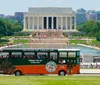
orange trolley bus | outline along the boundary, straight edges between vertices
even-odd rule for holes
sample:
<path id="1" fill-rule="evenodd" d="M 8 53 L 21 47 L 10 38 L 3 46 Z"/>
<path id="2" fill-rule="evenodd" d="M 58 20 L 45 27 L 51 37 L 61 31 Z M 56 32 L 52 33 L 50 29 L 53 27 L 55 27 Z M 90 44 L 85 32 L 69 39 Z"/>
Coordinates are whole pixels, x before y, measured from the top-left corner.
<path id="1" fill-rule="evenodd" d="M 12 74 L 16 74 L 14 75 L 18 76 L 26 74 L 57 74 L 61 76 L 63 75 L 64 76 L 67 74 L 79 74 L 80 72 L 80 50 L 78 49 L 62 49 L 40 48 L 41 49 L 37 48 L 33 49 L 35 48 L 5 48 L 0 51 L 0 71 L 4 72 L 2 73 Z"/>

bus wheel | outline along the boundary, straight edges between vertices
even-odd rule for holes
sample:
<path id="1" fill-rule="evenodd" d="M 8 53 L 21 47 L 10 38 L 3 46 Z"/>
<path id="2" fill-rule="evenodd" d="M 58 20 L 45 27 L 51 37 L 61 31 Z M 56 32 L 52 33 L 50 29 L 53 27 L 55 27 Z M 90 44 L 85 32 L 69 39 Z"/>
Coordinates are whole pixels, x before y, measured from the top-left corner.
<path id="1" fill-rule="evenodd" d="M 66 74 L 66 72 L 64 71 L 59 71 L 58 75 L 61 76 L 65 76 Z"/>
<path id="2" fill-rule="evenodd" d="M 15 76 L 21 76 L 22 75 L 21 71 L 16 71 L 15 74 Z"/>

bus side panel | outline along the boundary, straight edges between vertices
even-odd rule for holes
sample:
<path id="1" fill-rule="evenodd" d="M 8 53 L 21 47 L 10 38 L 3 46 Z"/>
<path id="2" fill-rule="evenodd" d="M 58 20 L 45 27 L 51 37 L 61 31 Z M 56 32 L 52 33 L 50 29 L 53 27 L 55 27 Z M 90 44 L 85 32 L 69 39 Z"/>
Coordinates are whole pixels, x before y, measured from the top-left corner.
<path id="1" fill-rule="evenodd" d="M 38 68 L 38 69 L 37 73 L 40 74 L 58 74 L 59 71 L 62 70 L 66 71 L 67 67 L 66 65 L 57 65 L 56 71 L 52 72 L 48 72 L 46 68 L 46 65 L 40 65 L 36 67 Z"/>
<path id="2" fill-rule="evenodd" d="M 16 70 L 20 70 L 23 74 L 58 74 L 59 71 L 63 70 L 67 73 L 65 74 L 68 74 L 68 70 L 69 70 L 67 67 L 67 65 L 57 65 L 57 68 L 55 72 L 48 72 L 46 69 L 46 65 L 26 65 L 24 66 L 16 66 Z M 80 65 L 76 65 L 75 67 L 73 64 L 71 72 L 72 74 L 76 74 L 80 73 Z"/>
<path id="3" fill-rule="evenodd" d="M 76 74 L 80 73 L 80 65 L 76 65 L 74 66 L 73 64 L 72 73 L 72 74 Z"/>
<path id="4" fill-rule="evenodd" d="M 23 74 L 37 74 L 37 66 L 33 65 L 35 66 L 31 65 L 26 65 L 22 66 L 16 66 L 15 72 L 16 70 L 20 70 L 22 73 Z"/>
<path id="5" fill-rule="evenodd" d="M 25 65 L 23 66 L 16 66 L 16 70 L 20 70 L 22 73 L 23 74 L 47 74 L 46 70 L 45 65 Z"/>
<path id="6" fill-rule="evenodd" d="M 56 72 L 54 73 L 58 74 L 58 72 L 62 70 L 66 72 L 66 75 L 68 73 L 67 70 L 67 65 L 58 65 L 57 68 Z"/>
<path id="7" fill-rule="evenodd" d="M 21 74 L 58 74 L 58 72 L 62 70 L 66 71 L 66 73 L 67 73 L 66 69 L 67 71 L 67 65 L 58 65 L 56 71 L 54 72 L 48 72 L 46 69 L 46 65 L 26 65 L 24 66 L 16 66 L 16 69 L 14 70 L 19 70 L 23 73 Z"/>

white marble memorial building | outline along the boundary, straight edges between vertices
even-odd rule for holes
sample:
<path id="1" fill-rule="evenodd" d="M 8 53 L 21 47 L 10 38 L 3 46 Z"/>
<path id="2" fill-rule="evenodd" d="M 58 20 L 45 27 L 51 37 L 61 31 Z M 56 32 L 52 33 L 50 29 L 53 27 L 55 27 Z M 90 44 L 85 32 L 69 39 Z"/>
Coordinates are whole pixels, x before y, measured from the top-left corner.
<path id="1" fill-rule="evenodd" d="M 31 8 L 31 6 L 28 10 L 28 12 L 24 14 L 24 30 L 31 31 L 35 31 L 45 29 L 56 30 L 54 29 L 59 30 L 67 31 L 69 30 L 71 31 L 76 30 L 76 17 L 75 12 L 71 9 L 73 8 L 68 8 L 52 7 L 43 7 Z"/>

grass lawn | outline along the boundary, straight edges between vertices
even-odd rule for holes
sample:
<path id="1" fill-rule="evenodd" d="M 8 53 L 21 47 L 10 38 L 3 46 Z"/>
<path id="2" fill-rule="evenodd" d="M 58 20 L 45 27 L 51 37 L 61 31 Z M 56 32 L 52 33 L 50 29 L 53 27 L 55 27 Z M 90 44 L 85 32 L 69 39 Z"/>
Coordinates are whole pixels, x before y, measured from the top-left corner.
<path id="1" fill-rule="evenodd" d="M 100 46 L 100 41 L 94 40 L 92 40 L 92 44 L 98 46 Z"/>
<path id="2" fill-rule="evenodd" d="M 86 40 L 70 40 L 70 44 L 82 44 L 89 45 Z M 92 40 L 91 45 L 96 46 L 100 46 L 100 41 L 94 40 Z"/>
<path id="3" fill-rule="evenodd" d="M 95 77 L 89 76 L 91 77 L 85 76 L 67 76 L 63 77 L 59 76 L 23 76 L 19 77 L 13 76 L 0 76 L 0 85 L 100 85 L 100 76 Z"/>
<path id="4" fill-rule="evenodd" d="M 85 40 L 70 40 L 70 43 L 73 44 L 73 43 L 76 44 L 87 44 L 87 41 Z"/>
<path id="5" fill-rule="evenodd" d="M 14 40 L 14 43 L 28 43 L 30 41 L 28 40 Z"/>

